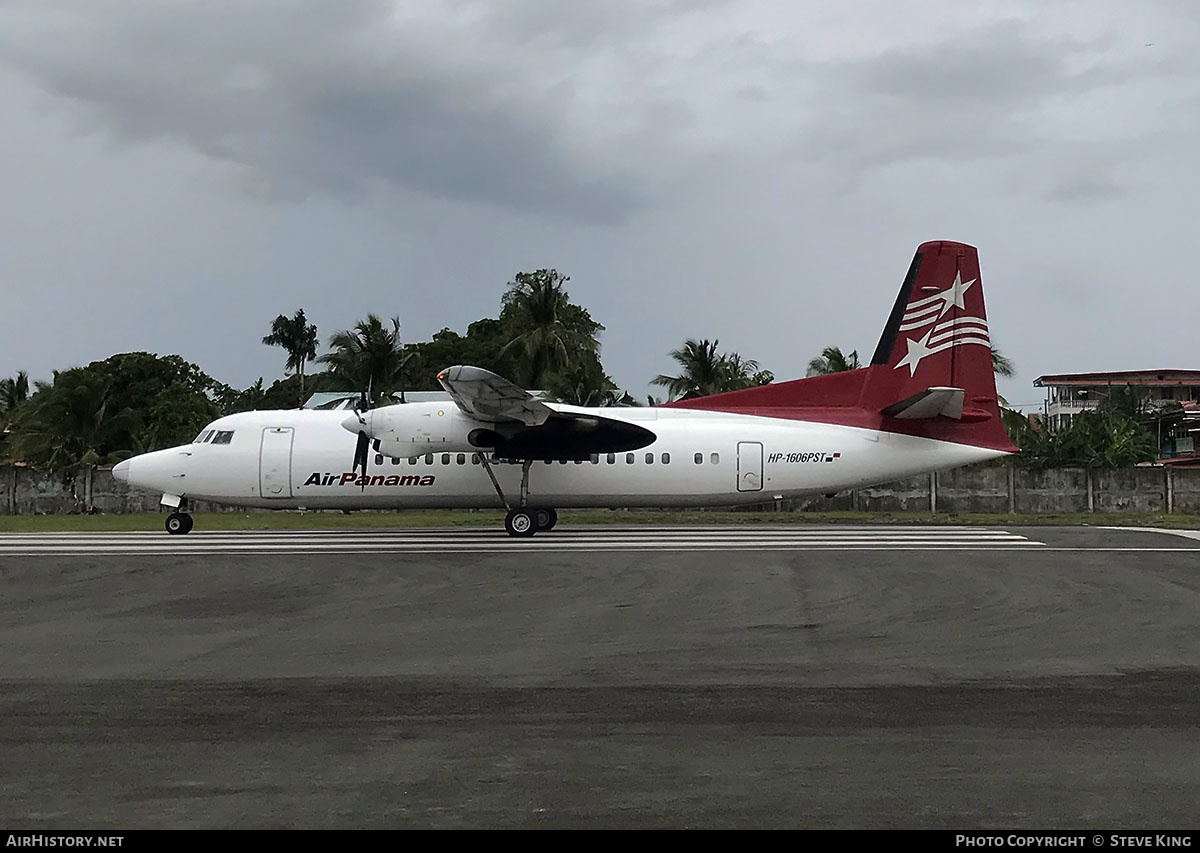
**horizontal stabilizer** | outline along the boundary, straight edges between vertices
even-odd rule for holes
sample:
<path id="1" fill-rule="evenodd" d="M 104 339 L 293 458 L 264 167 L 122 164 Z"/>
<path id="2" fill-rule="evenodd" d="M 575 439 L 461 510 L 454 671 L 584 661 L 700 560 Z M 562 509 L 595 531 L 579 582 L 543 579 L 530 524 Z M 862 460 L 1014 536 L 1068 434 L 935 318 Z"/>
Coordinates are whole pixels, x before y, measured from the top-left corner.
<path id="1" fill-rule="evenodd" d="M 945 387 L 931 387 L 882 409 L 882 415 L 899 419 L 930 419 L 943 416 L 957 420 L 962 420 L 964 397 L 964 390 L 959 388 Z"/>

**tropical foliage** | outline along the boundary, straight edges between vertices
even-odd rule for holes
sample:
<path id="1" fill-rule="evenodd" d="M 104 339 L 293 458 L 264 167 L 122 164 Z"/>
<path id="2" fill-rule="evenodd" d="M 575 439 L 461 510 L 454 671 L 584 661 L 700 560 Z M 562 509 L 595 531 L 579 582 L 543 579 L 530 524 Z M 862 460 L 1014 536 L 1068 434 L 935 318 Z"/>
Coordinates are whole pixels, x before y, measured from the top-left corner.
<path id="1" fill-rule="evenodd" d="M 1155 437 L 1137 420 L 1127 414 L 1107 408 L 1084 412 L 1072 419 L 1068 425 L 1052 430 L 1027 427 L 1018 441 L 1021 451 L 1019 461 L 1024 465 L 1033 468 L 1081 467 L 1096 468 L 1123 468 L 1154 459 L 1156 446 Z"/>
<path id="2" fill-rule="evenodd" d="M 515 274 L 500 298 L 498 316 L 480 318 L 461 333 L 446 327 L 425 341 L 402 342 L 400 318 L 372 314 L 329 338 L 327 353 L 317 357 L 317 330 L 301 310 L 276 316 L 262 342 L 285 350 L 284 376 L 267 383 L 261 378 L 241 391 L 218 382 L 179 356 L 127 352 L 81 367 L 55 372 L 51 381 L 31 384 L 26 372 L 0 379 L 0 455 L 64 474 L 135 453 L 188 442 L 213 418 L 236 411 L 292 407 L 315 391 L 369 391 L 377 401 L 393 400 L 402 389 L 437 389 L 437 371 L 452 364 L 473 364 L 492 370 L 557 401 L 582 406 L 639 405 L 637 398 L 619 388 L 601 364 L 599 336 L 605 329 L 585 308 L 571 301 L 566 286 L 570 279 L 553 268 Z M 1072 466 L 1119 467 L 1154 458 L 1154 439 L 1141 423 L 1150 417 L 1144 392 L 1114 388 L 1098 411 L 1081 414 L 1068 425 L 1051 431 L 1006 408 L 1002 411 L 1007 429 L 1022 449 L 1021 462 L 1032 467 Z M 653 378 L 671 400 L 687 399 L 767 384 L 775 379 L 771 372 L 737 352 L 722 352 L 718 339 L 692 339 L 669 353 L 677 369 Z M 858 353 L 828 346 L 806 366 L 808 375 L 823 375 L 860 368 Z M 992 348 L 993 368 L 998 376 L 1013 376 L 1013 362 Z M 647 395 L 646 405 L 660 405 L 664 400 Z M 309 374 L 307 367 L 315 361 L 324 370 Z"/>
<path id="3" fill-rule="evenodd" d="M 278 315 L 272 324 L 271 332 L 262 339 L 263 344 L 282 347 L 287 353 L 285 369 L 299 376 L 299 394 L 298 405 L 303 405 L 305 398 L 305 366 L 308 361 L 316 358 L 316 349 L 318 340 L 316 324 L 308 324 L 303 309 L 299 309 L 290 318 L 282 314 Z"/>
<path id="4" fill-rule="evenodd" d="M 6 377 L 0 380 L 0 424 L 7 416 L 28 399 L 30 390 L 30 385 L 27 371 L 19 371 L 15 377 Z"/>
<path id="5" fill-rule="evenodd" d="M 810 360 L 805 374 L 810 377 L 814 376 L 825 375 L 857 369 L 861 367 L 857 351 L 853 351 L 848 355 L 843 354 L 840 348 L 835 346 L 831 346 L 823 349 L 820 356 Z"/>
<path id="6" fill-rule="evenodd" d="M 1012 361 L 1003 355 L 994 346 L 990 348 L 993 371 L 996 376 L 1003 378 L 1012 378 L 1015 374 L 1015 367 Z"/>
<path id="7" fill-rule="evenodd" d="M 328 366 L 331 373 L 349 389 L 367 393 L 376 401 L 392 401 L 406 386 L 406 368 L 416 355 L 412 352 L 406 352 L 400 337 L 401 323 L 399 317 L 394 317 L 386 324 L 378 315 L 371 313 L 352 329 L 337 331 L 329 340 L 330 351 L 316 360 Z"/>
<path id="8" fill-rule="evenodd" d="M 49 471 L 66 473 L 83 466 L 110 462 L 126 454 L 189 442 L 199 429 L 221 413 L 217 400 L 227 390 L 190 363 L 175 355 L 161 357 L 148 353 L 124 353 L 87 366 L 55 372 L 51 382 L 37 384 L 35 393 L 12 413 L 7 454 Z"/>
<path id="9" fill-rule="evenodd" d="M 569 369 L 578 369 L 579 363 L 586 363 L 602 375 L 598 359 L 599 348 L 598 335 L 605 328 L 593 320 L 585 309 L 570 302 L 564 285 L 570 280 L 553 269 L 544 269 L 531 273 L 517 273 L 503 297 L 500 321 L 509 339 L 500 354 L 514 356 L 519 367 L 513 379 L 528 388 L 542 389 L 547 387 L 560 375 Z"/>
<path id="10" fill-rule="evenodd" d="M 738 353 L 719 353 L 719 340 L 701 339 L 687 339 L 681 347 L 671 352 L 670 356 L 680 367 L 677 375 L 660 374 L 652 380 L 652 384 L 664 386 L 672 400 L 688 399 L 768 384 L 774 378 L 770 371 L 761 370 L 757 361 L 742 358 Z"/>

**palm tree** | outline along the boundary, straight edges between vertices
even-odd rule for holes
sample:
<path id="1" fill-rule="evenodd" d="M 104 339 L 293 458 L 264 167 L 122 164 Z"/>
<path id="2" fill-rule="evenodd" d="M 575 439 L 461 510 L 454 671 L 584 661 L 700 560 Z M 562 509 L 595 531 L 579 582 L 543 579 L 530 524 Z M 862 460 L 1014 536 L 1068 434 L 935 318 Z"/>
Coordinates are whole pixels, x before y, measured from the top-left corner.
<path id="1" fill-rule="evenodd" d="M 736 390 L 768 384 L 774 380 L 774 375 L 771 371 L 760 369 L 759 363 L 752 359 L 743 359 L 738 352 L 732 352 L 722 356 L 726 390 Z"/>
<path id="2" fill-rule="evenodd" d="M 593 321 L 585 310 L 570 303 L 564 287 L 569 278 L 552 269 L 543 269 L 532 273 L 518 273 L 503 298 L 502 320 L 507 322 L 512 337 L 501 351 L 501 355 L 515 352 L 523 354 L 525 370 L 517 379 L 528 388 L 545 388 L 553 375 L 574 361 L 586 356 L 596 356 L 600 347 L 596 336 L 604 327 Z"/>
<path id="3" fill-rule="evenodd" d="M 262 339 L 263 344 L 282 347 L 289 354 L 284 368 L 300 375 L 300 401 L 302 406 L 305 398 L 304 388 L 305 362 L 316 358 L 317 328 L 315 324 L 308 324 L 303 309 L 298 309 L 291 318 L 281 314 L 273 321 L 271 332 Z"/>
<path id="4" fill-rule="evenodd" d="M 137 423 L 136 414 L 128 407 L 119 409 L 113 394 L 111 379 L 89 373 L 82 368 L 55 373 L 53 384 L 38 382 L 38 392 L 18 414 L 13 423 L 13 455 L 54 472 L 64 472 L 109 461 L 117 451 L 128 448 L 132 429 Z"/>
<path id="5" fill-rule="evenodd" d="M 856 349 L 847 356 L 837 347 L 831 346 L 823 349 L 820 357 L 814 358 L 810 361 L 806 373 L 808 377 L 825 375 L 857 369 L 861 367 Z"/>
<path id="6" fill-rule="evenodd" d="M 371 313 L 351 330 L 342 330 L 335 333 L 329 340 L 330 352 L 315 360 L 329 366 L 336 377 L 349 384 L 352 389 L 370 393 L 376 400 L 390 400 L 396 391 L 403 389 L 405 369 L 416 352 L 405 352 L 400 339 L 400 317 L 391 317 L 389 330 L 378 315 Z"/>
<path id="7" fill-rule="evenodd" d="M 1015 367 L 1011 360 L 1003 356 L 994 346 L 990 348 L 993 370 L 995 375 L 1004 378 L 1012 378 L 1015 374 Z"/>
<path id="8" fill-rule="evenodd" d="M 0 415 L 7 415 L 29 398 L 29 381 L 27 372 L 22 370 L 17 373 L 15 377 L 6 377 L 0 380 Z"/>
<path id="9" fill-rule="evenodd" d="M 651 384 L 665 386 L 670 399 L 688 399 L 717 393 L 721 387 L 724 370 L 723 360 L 718 351 L 719 340 L 704 340 L 686 339 L 683 346 L 670 353 L 671 358 L 677 362 L 681 368 L 679 374 L 675 376 L 660 374 L 652 380 Z"/>

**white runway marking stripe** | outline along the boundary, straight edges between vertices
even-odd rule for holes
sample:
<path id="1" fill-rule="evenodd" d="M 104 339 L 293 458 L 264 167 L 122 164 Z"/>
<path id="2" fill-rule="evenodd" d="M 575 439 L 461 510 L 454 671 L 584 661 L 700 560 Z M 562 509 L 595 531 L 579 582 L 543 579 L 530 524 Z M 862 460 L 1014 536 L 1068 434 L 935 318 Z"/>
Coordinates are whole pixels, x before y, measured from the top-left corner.
<path id="1" fill-rule="evenodd" d="M 1011 532 L 978 528 L 886 527 L 603 527 L 563 528 L 528 539 L 513 538 L 495 529 L 467 528 L 311 531 L 229 531 L 199 532 L 176 537 L 150 532 L 0 534 L 0 555 L 157 555 L 321 553 L 333 552 L 410 553 L 450 553 L 568 551 L 824 550 L 839 549 L 872 550 L 906 550 L 1040 548 L 1045 544 Z"/>

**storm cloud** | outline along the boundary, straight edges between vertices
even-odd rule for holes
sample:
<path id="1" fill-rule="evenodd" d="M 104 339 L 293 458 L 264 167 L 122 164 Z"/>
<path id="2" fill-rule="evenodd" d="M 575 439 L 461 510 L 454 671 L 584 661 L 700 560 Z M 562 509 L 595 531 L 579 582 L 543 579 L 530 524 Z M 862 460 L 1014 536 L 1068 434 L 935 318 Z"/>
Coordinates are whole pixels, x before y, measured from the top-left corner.
<path id="1" fill-rule="evenodd" d="M 1193 161 L 1200 125 L 1200 16 L 1193 4 L 1160 0 L 1130 8 L 1114 2 L 1017 2 L 983 10 L 954 2 L 860 3 L 834 12 L 774 1 L 642 2 L 283 0 L 189 2 L 6 0 L 0 4 L 0 152 L 6 175 L 4 286 L 23 307 L 0 318 L 0 373 L 48 370 L 134 348 L 180 352 L 231 384 L 279 374 L 278 356 L 257 343 L 274 314 L 303 306 L 325 336 L 369 310 L 402 316 L 410 339 L 494 312 L 504 284 L 516 270 L 554 265 L 572 275 L 572 294 L 606 325 L 604 361 L 621 384 L 641 391 L 685 336 L 715 337 L 786 378 L 828 344 L 869 353 L 915 243 L 943 236 L 980 245 L 994 337 L 1020 371 L 1002 392 L 1018 404 L 1037 401 L 1029 383 L 1037 374 L 1078 369 L 1197 366 L 1187 317 L 1200 311 L 1190 258 L 1199 181 Z M 1154 292 L 1153 310 L 1134 310 L 1137 293 Z"/>

